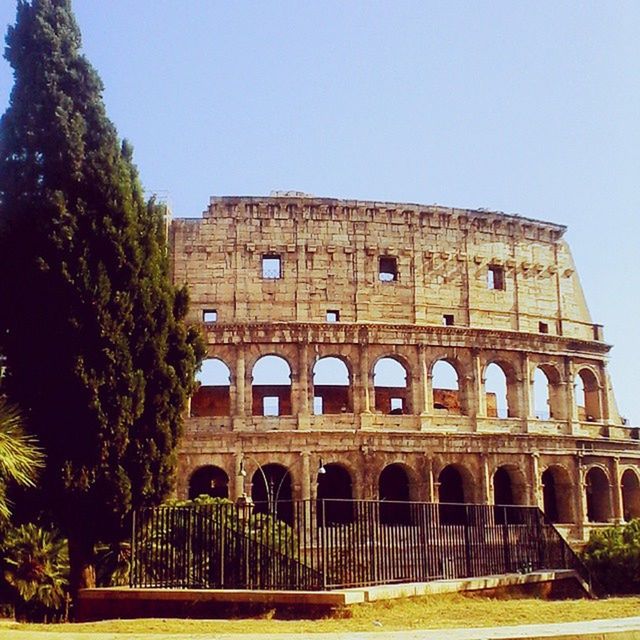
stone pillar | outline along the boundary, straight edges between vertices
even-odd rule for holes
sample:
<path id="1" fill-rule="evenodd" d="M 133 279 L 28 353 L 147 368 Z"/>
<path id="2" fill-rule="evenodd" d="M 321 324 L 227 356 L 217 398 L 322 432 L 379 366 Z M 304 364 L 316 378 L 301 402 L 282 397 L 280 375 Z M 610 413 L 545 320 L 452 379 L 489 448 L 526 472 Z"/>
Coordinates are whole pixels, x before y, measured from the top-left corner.
<path id="1" fill-rule="evenodd" d="M 371 413 L 373 404 L 373 374 L 370 370 L 370 365 L 368 347 L 367 343 L 361 343 L 359 347 L 359 359 L 360 369 L 359 374 L 360 382 L 358 391 L 360 398 L 360 405 L 361 413 Z"/>
<path id="2" fill-rule="evenodd" d="M 481 471 L 480 500 L 482 504 L 494 504 L 495 502 L 489 468 L 488 458 L 486 454 L 481 454 Z M 465 501 L 469 502 L 469 500 L 465 496 Z"/>
<path id="3" fill-rule="evenodd" d="M 234 495 L 230 496 L 232 500 L 236 500 L 245 493 L 248 486 L 250 494 L 250 479 L 239 475 L 243 454 L 242 452 L 236 452 L 234 456 L 234 467 L 233 471 L 234 485 Z"/>
<path id="4" fill-rule="evenodd" d="M 425 345 L 418 345 L 418 360 L 417 375 L 414 384 L 414 405 L 412 409 L 413 414 L 423 415 L 432 413 L 433 406 L 432 391 L 432 378 L 427 366 L 426 351 Z"/>
<path id="5" fill-rule="evenodd" d="M 301 473 L 301 500 L 311 500 L 312 482 L 310 466 L 310 453 L 304 450 L 301 454 L 301 464 L 302 468 Z"/>
<path id="6" fill-rule="evenodd" d="M 604 365 L 603 365 L 600 372 L 600 376 L 602 381 L 600 397 L 602 406 L 601 411 L 601 420 L 607 424 L 611 424 L 611 413 L 609 380 Z"/>
<path id="7" fill-rule="evenodd" d="M 615 523 L 620 523 L 624 521 L 624 513 L 623 498 L 621 482 L 620 468 L 619 463 L 620 461 L 618 457 L 611 458 L 610 465 L 611 489 L 613 518 Z"/>
<path id="8" fill-rule="evenodd" d="M 475 406 L 472 414 L 476 419 L 475 429 L 477 430 L 477 417 L 485 418 L 487 414 L 486 398 L 485 391 L 485 380 L 479 353 L 474 350 L 472 357 L 472 376 L 473 398 Z"/>
<path id="9" fill-rule="evenodd" d="M 578 412 L 575 399 L 575 372 L 572 363 L 568 357 L 565 360 L 565 371 L 564 371 L 566 383 L 566 414 L 568 417 L 570 429 L 570 433 L 576 433 L 578 429 Z"/>
<path id="10" fill-rule="evenodd" d="M 539 465 L 539 453 L 533 452 L 530 458 L 531 462 L 530 467 L 530 479 L 529 483 L 530 490 L 528 498 L 532 506 L 536 506 L 543 510 L 544 508 L 543 494 L 541 477 Z"/>
<path id="11" fill-rule="evenodd" d="M 428 502 L 433 503 L 437 501 L 437 496 L 433 465 L 433 461 L 429 456 L 425 456 L 426 495 L 423 497 Z M 423 498 L 419 496 L 419 500 Z"/>
<path id="12" fill-rule="evenodd" d="M 309 378 L 312 375 L 309 369 L 308 343 L 304 342 L 299 345 L 298 354 L 298 404 L 298 413 L 302 416 L 308 416 L 310 412 L 310 390 L 312 385 Z"/>
<path id="13" fill-rule="evenodd" d="M 582 464 L 581 455 L 576 456 L 576 462 L 574 474 L 574 486 L 576 487 L 575 504 L 575 518 L 578 531 L 577 531 L 579 538 L 583 539 L 585 526 L 587 523 L 587 507 L 586 484 L 586 475 Z"/>
<path id="14" fill-rule="evenodd" d="M 237 349 L 236 358 L 235 384 L 236 390 L 236 397 L 235 414 L 239 417 L 243 417 L 247 414 L 246 399 L 246 384 L 245 357 L 244 350 L 242 345 L 238 345 Z"/>
<path id="15" fill-rule="evenodd" d="M 533 390 L 533 380 L 531 374 L 530 360 L 528 354 L 525 352 L 522 356 L 521 367 L 522 365 L 522 396 L 521 398 L 522 404 L 519 410 L 519 416 L 523 418 L 524 427 L 523 431 L 527 431 L 527 425 L 529 420 L 533 418 L 535 414 L 533 404 L 534 395 Z"/>

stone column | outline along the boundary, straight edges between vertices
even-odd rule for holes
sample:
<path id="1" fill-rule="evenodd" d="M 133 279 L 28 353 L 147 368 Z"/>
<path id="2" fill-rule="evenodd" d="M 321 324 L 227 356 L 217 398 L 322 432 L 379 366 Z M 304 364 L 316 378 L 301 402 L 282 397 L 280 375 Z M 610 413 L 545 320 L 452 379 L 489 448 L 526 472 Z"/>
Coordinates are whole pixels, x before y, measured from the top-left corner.
<path id="1" fill-rule="evenodd" d="M 610 465 L 611 489 L 613 518 L 615 523 L 620 523 L 624 521 L 624 514 L 623 497 L 621 483 L 621 479 L 619 463 L 620 461 L 618 457 L 611 458 Z"/>
<path id="2" fill-rule="evenodd" d="M 574 474 L 574 486 L 576 487 L 575 504 L 575 518 L 579 537 L 584 539 L 584 530 L 587 523 L 587 507 L 586 484 L 586 475 L 582 465 L 581 455 L 577 455 Z"/>
<path id="3" fill-rule="evenodd" d="M 425 345 L 418 345 L 418 360 L 417 375 L 414 384 L 414 405 L 412 409 L 413 414 L 423 415 L 432 413 L 432 379 L 427 367 L 426 354 L 426 349 Z"/>
<path id="4" fill-rule="evenodd" d="M 368 347 L 367 342 L 359 345 L 359 358 L 360 369 L 359 374 L 360 382 L 358 391 L 360 398 L 360 405 L 361 413 L 372 413 L 373 390 L 372 385 L 373 374 L 370 370 L 370 365 Z"/>
<path id="5" fill-rule="evenodd" d="M 611 424 L 610 395 L 609 380 L 605 366 L 603 365 L 601 369 L 600 375 L 602 382 L 601 392 L 600 395 L 602 407 L 601 412 L 601 420 L 607 424 Z"/>
<path id="6" fill-rule="evenodd" d="M 522 405 L 519 411 L 519 415 L 523 418 L 524 427 L 523 431 L 527 431 L 527 425 L 529 420 L 534 417 L 535 414 L 533 404 L 534 395 L 533 390 L 533 381 L 531 375 L 529 354 L 523 353 L 521 364 L 522 368 L 522 377 L 523 381 L 522 386 Z"/>
<path id="7" fill-rule="evenodd" d="M 566 358 L 565 363 L 565 371 L 564 371 L 566 383 L 566 414 L 568 417 L 570 429 L 570 433 L 576 433 L 578 429 L 578 412 L 575 399 L 575 372 L 572 363 L 569 358 Z"/>
<path id="8" fill-rule="evenodd" d="M 472 382 L 474 407 L 469 407 L 471 415 L 476 418 L 475 423 L 475 430 L 477 430 L 477 417 L 485 418 L 487 414 L 487 410 L 485 390 L 485 380 L 479 353 L 475 349 L 472 353 Z"/>
<path id="9" fill-rule="evenodd" d="M 234 495 L 230 496 L 232 500 L 236 500 L 246 492 L 247 488 L 250 484 L 250 480 L 247 478 L 239 475 L 243 454 L 242 452 L 236 452 L 234 456 L 234 467 L 233 471 L 234 485 Z"/>
<path id="10" fill-rule="evenodd" d="M 235 382 L 236 392 L 236 399 L 235 414 L 239 417 L 244 417 L 246 414 L 246 385 L 245 356 L 242 344 L 237 346 L 236 361 Z"/>
<path id="11" fill-rule="evenodd" d="M 428 502 L 433 503 L 437 501 L 436 490 L 436 486 L 433 467 L 433 460 L 429 456 L 425 455 L 426 495 L 418 497 L 418 500 L 424 499 Z"/>
<path id="12" fill-rule="evenodd" d="M 530 467 L 530 479 L 529 483 L 530 491 L 529 499 L 532 506 L 536 506 L 543 510 L 544 506 L 541 476 L 539 466 L 539 453 L 533 452 L 530 458 L 531 462 Z"/>
<path id="13" fill-rule="evenodd" d="M 311 492 L 312 482 L 310 466 L 310 453 L 304 450 L 301 454 L 301 464 L 302 468 L 301 473 L 301 496 L 302 500 L 311 500 L 312 496 Z"/>
<path id="14" fill-rule="evenodd" d="M 491 485 L 491 481 L 487 454 L 481 454 L 481 483 L 480 488 L 481 494 L 480 498 L 482 504 L 494 504 L 495 502 L 493 494 L 493 488 Z M 465 496 L 465 501 L 469 502 L 469 501 Z"/>

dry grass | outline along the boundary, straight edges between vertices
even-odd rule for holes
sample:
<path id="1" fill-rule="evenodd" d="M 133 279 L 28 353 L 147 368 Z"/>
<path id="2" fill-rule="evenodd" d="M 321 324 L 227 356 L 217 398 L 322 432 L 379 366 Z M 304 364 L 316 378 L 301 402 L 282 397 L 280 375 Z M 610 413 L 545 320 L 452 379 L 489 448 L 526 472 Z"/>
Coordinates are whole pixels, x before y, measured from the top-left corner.
<path id="1" fill-rule="evenodd" d="M 336 617 L 317 620 L 277 620 L 268 615 L 257 618 L 238 620 L 165 620 L 161 619 L 117 620 L 92 623 L 43 625 L 29 624 L 2 625 L 4 629 L 16 629 L 34 631 L 59 631 L 67 633 L 90 633 L 94 632 L 152 634 L 185 633 L 243 633 L 250 634 L 298 632 L 307 634 L 317 632 L 422 629 L 493 626 L 553 622 L 563 622 L 635 616 L 640 610 L 640 597 L 614 598 L 599 601 L 585 600 L 548 601 L 530 598 L 501 600 L 458 594 L 445 595 L 384 601 L 353 606 L 344 614 L 349 617 Z"/>

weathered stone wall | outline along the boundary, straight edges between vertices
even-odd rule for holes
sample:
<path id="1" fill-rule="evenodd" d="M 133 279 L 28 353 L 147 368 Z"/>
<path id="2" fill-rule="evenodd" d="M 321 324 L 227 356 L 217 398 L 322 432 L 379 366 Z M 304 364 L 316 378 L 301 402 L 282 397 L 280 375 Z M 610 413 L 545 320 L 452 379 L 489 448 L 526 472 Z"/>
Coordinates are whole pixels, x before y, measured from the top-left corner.
<path id="1" fill-rule="evenodd" d="M 178 493 L 187 495 L 191 474 L 214 464 L 227 474 L 229 496 L 234 498 L 249 486 L 237 475 L 241 459 L 251 474 L 275 463 L 290 475 L 294 498 L 314 498 L 319 461 L 348 470 L 354 497 L 378 498 L 383 491 L 381 472 L 391 464 L 402 467 L 412 499 L 439 500 L 441 471 L 453 465 L 462 481 L 465 501 L 493 502 L 499 468 L 509 477 L 508 494 L 516 504 L 536 504 L 554 511 L 554 518 L 582 537 L 590 521 L 615 520 L 640 514 L 640 456 L 636 430 L 621 425 L 606 370 L 608 348 L 589 315 L 562 226 L 503 214 L 428 206 L 305 198 L 272 197 L 268 198 L 213 198 L 202 220 L 173 220 L 170 231 L 174 280 L 191 288 L 191 320 L 216 319 L 203 324 L 210 356 L 226 363 L 229 386 L 203 389 L 195 398 L 181 450 Z M 348 389 L 314 390 L 314 366 L 323 357 L 339 357 L 348 372 Z M 253 366 L 266 354 L 284 358 L 290 371 L 290 386 L 274 380 L 271 387 L 253 385 Z M 405 367 L 406 388 L 375 387 L 374 371 L 381 358 L 391 358 Z M 506 378 L 508 414 L 499 418 L 495 393 L 485 387 L 487 366 L 498 363 Z M 540 420 L 534 412 L 533 383 L 537 368 L 546 374 L 550 415 Z M 433 366 L 445 359 L 456 371 L 458 390 L 444 391 L 434 386 Z M 263 416 L 261 404 L 264 395 L 279 396 L 279 416 Z M 280 273 L 263 273 L 263 256 L 279 257 Z M 314 397 L 327 394 L 323 415 L 314 415 Z M 577 375 L 585 388 L 584 403 L 577 402 Z M 401 398 L 402 409 L 391 412 L 391 398 Z M 440 408 L 445 397 L 456 399 L 447 409 Z"/>

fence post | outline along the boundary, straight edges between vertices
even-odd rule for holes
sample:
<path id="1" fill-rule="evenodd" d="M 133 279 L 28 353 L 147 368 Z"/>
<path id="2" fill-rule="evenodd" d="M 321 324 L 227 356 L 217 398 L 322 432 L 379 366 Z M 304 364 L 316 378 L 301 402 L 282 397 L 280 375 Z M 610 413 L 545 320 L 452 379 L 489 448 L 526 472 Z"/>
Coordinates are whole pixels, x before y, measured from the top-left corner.
<path id="1" fill-rule="evenodd" d="M 469 514 L 469 505 L 465 504 L 464 534 L 465 556 L 466 561 L 467 577 L 472 576 L 473 572 L 472 570 L 471 555 L 470 541 L 469 532 L 470 523 Z"/>
<path id="2" fill-rule="evenodd" d="M 510 557 L 509 530 L 508 531 L 507 516 L 506 507 L 502 507 L 503 511 L 503 549 L 504 557 L 505 573 L 511 572 L 510 571 L 511 562 Z"/>

